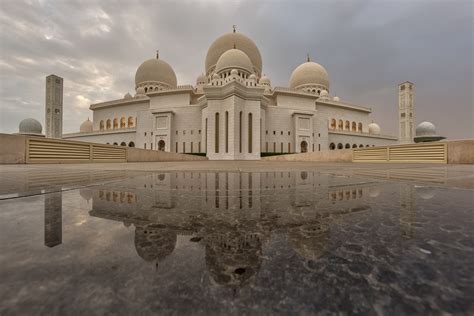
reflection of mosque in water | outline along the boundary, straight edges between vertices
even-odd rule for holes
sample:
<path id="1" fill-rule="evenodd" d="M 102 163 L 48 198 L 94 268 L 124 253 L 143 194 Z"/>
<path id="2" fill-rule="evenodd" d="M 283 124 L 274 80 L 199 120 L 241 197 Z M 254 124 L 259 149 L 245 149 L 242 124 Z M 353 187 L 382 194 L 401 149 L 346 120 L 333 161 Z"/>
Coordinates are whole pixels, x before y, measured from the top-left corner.
<path id="1" fill-rule="evenodd" d="M 205 250 L 205 261 L 213 282 L 230 286 L 242 285 L 260 269 L 263 249 L 273 231 L 286 233 L 289 244 L 303 260 L 315 260 L 323 254 L 328 242 L 331 224 L 347 214 L 366 211 L 370 209 L 367 199 L 375 193 L 372 186 L 352 185 L 350 179 L 336 179 L 331 176 L 305 171 L 298 173 L 289 172 L 251 173 L 225 172 L 213 173 L 185 172 L 158 174 L 132 179 L 124 186 L 104 186 L 93 192 L 91 216 L 121 221 L 127 226 L 133 224 L 135 228 L 135 244 L 138 255 L 146 261 L 157 264 L 172 253 L 181 238 L 202 244 Z"/>
<path id="2" fill-rule="evenodd" d="M 288 244 L 303 261 L 316 260 L 322 256 L 327 249 L 332 226 L 348 215 L 370 210 L 371 199 L 380 196 L 381 188 L 380 184 L 364 182 L 356 185 L 352 177 L 340 177 L 304 171 L 297 172 L 239 173 L 226 172 L 213 173 L 187 172 L 152 174 L 145 177 L 138 177 L 113 184 L 101 185 L 98 189 L 86 188 L 80 190 L 80 194 L 88 203 L 92 202 L 91 216 L 123 222 L 126 227 L 135 226 L 135 248 L 141 258 L 156 265 L 171 254 L 183 242 L 199 243 L 203 246 L 206 265 L 211 277 L 211 281 L 229 286 L 240 286 L 257 273 L 262 263 L 262 254 L 273 233 L 282 233 L 287 237 Z M 419 187 L 409 184 L 400 185 L 400 229 L 403 237 L 412 238 L 414 233 L 413 223 L 416 219 L 415 202 L 418 198 L 425 200 L 433 198 L 434 192 L 430 187 Z M 53 247 L 62 243 L 62 191 L 44 195 L 45 246 Z"/>

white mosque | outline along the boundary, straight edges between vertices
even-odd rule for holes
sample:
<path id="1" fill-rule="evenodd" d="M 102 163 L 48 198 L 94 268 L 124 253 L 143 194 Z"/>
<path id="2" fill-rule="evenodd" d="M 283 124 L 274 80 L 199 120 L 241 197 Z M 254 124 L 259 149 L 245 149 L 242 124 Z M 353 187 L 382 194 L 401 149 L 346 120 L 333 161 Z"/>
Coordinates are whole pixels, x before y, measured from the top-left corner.
<path id="1" fill-rule="evenodd" d="M 252 40 L 235 30 L 218 38 L 210 45 L 205 62 L 205 72 L 197 77 L 196 85 L 177 85 L 177 79 L 172 66 L 158 56 L 141 63 L 135 74 L 135 95 L 126 92 L 124 98 L 90 105 L 94 118 L 81 124 L 79 133 L 63 134 L 64 139 L 126 146 L 180 153 L 205 153 L 210 160 L 259 160 L 262 152 L 279 153 L 299 153 L 392 144 L 397 142 L 397 137 L 382 135 L 380 127 L 370 119 L 370 107 L 351 104 L 331 95 L 329 75 L 325 68 L 309 58 L 295 69 L 289 79 L 289 87 L 272 87 L 270 79 L 262 73 L 262 58 L 258 48 Z"/>

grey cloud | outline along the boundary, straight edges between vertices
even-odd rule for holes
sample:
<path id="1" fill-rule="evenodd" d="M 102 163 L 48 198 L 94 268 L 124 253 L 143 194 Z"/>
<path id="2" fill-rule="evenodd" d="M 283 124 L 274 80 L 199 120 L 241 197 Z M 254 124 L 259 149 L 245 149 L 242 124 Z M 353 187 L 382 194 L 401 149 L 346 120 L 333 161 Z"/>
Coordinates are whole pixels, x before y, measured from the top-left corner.
<path id="1" fill-rule="evenodd" d="M 65 132 L 77 131 L 81 122 L 92 114 L 80 104 L 88 99 L 92 102 L 119 98 L 128 91 L 133 92 L 135 71 L 141 62 L 154 56 L 156 48 L 160 50 L 161 57 L 170 63 L 176 71 L 179 84 L 194 84 L 196 78 L 203 70 L 207 49 L 214 39 L 231 30 L 232 24 L 256 42 L 262 54 L 265 73 L 271 77 L 274 86 L 286 86 L 292 70 L 305 59 L 308 51 L 313 60 L 325 66 L 331 78 L 331 91 L 347 101 L 373 107 L 373 119 L 380 123 L 384 133 L 397 135 L 397 84 L 408 79 L 416 84 L 415 104 L 417 121 L 429 120 L 437 125 L 439 133 L 452 138 L 474 137 L 473 80 L 473 2 L 468 0 L 440 1 L 289 1 L 85 1 L 19 1 L 8 0 L 0 2 L 0 87 L 1 121 L 0 132 L 15 132 L 20 120 L 32 116 L 43 122 L 44 77 L 52 72 L 65 78 Z"/>

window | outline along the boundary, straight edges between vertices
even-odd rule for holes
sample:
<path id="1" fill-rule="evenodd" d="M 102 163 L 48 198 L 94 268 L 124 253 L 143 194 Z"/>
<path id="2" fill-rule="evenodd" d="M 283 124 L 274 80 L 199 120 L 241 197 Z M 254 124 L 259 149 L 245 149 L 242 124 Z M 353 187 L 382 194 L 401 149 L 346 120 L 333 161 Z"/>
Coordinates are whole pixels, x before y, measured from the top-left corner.
<path id="1" fill-rule="evenodd" d="M 338 143 L 337 148 L 339 149 L 343 149 L 343 144 L 342 143 Z"/>
<path id="2" fill-rule="evenodd" d="M 215 113 L 215 153 L 219 153 L 219 113 Z"/>
<path id="3" fill-rule="evenodd" d="M 116 117 L 113 121 L 113 128 L 116 129 L 119 127 L 119 122 L 117 118 Z"/>
<path id="4" fill-rule="evenodd" d="M 358 131 L 361 132 L 362 132 L 363 126 L 362 127 L 362 123 L 359 122 L 358 125 Z"/>
<path id="5" fill-rule="evenodd" d="M 283 142 L 281 142 L 280 150 L 282 154 L 283 152 Z"/>
<path id="6" fill-rule="evenodd" d="M 125 117 L 121 117 L 120 122 L 120 128 L 126 128 L 126 119 Z"/>
<path id="7" fill-rule="evenodd" d="M 144 132 L 144 136 L 147 136 L 147 132 Z"/>
<path id="8" fill-rule="evenodd" d="M 240 111 L 239 116 L 239 153 L 242 153 L 242 129 L 243 125 L 242 124 L 242 120 L 243 116 L 242 115 L 242 111 Z"/>
<path id="9" fill-rule="evenodd" d="M 283 135 L 283 131 L 281 131 L 281 135 Z"/>
<path id="10" fill-rule="evenodd" d="M 102 119 L 100 122 L 100 129 L 101 131 L 104 130 L 104 122 Z"/>
<path id="11" fill-rule="evenodd" d="M 288 143 L 288 153 L 291 153 L 291 143 Z"/>
<path id="12" fill-rule="evenodd" d="M 193 135 L 193 130 L 190 130 L 191 135 Z"/>
<path id="13" fill-rule="evenodd" d="M 148 148 L 147 147 L 145 142 L 144 145 L 144 149 Z"/>
<path id="14" fill-rule="evenodd" d="M 276 152 L 276 144 L 277 143 L 273 142 L 273 152 Z"/>
<path id="15" fill-rule="evenodd" d="M 266 130 L 266 135 L 268 135 L 268 130 Z"/>
<path id="16" fill-rule="evenodd" d="M 176 130 L 176 135 L 178 135 L 178 130 Z"/>
<path id="17" fill-rule="evenodd" d="M 339 130 L 343 130 L 343 122 L 344 121 L 340 120 L 338 122 L 338 128 Z"/>
<path id="18" fill-rule="evenodd" d="M 186 144 L 184 141 L 182 144 L 182 152 L 185 153 L 186 151 Z"/>
<path id="19" fill-rule="evenodd" d="M 321 151 L 321 146 L 322 145 L 318 144 L 318 151 Z"/>
<path id="20" fill-rule="evenodd" d="M 352 131 L 355 132 L 356 130 L 356 122 L 352 122 Z"/>
<path id="21" fill-rule="evenodd" d="M 351 148 L 351 145 L 348 143 L 346 143 L 345 148 L 347 149 Z"/>
<path id="22" fill-rule="evenodd" d="M 331 119 L 330 128 L 332 129 L 336 129 L 336 120 L 335 119 Z"/>
<path id="23" fill-rule="evenodd" d="M 345 130 L 350 130 L 350 123 L 347 119 L 345 122 Z"/>
<path id="24" fill-rule="evenodd" d="M 273 131 L 273 135 L 276 135 L 276 131 Z"/>
<path id="25" fill-rule="evenodd" d="M 229 114 L 227 110 L 225 113 L 225 152 L 228 153 L 228 149 L 229 135 L 228 128 L 229 130 Z"/>
<path id="26" fill-rule="evenodd" d="M 289 130 L 288 133 L 289 137 L 291 134 L 291 132 Z"/>
<path id="27" fill-rule="evenodd" d="M 187 134 L 186 133 L 184 129 L 183 131 L 183 135 Z"/>
<path id="28" fill-rule="evenodd" d="M 252 149 L 253 145 L 252 140 L 253 133 L 252 128 L 253 128 L 252 123 L 253 125 L 252 118 L 252 113 L 249 113 L 248 116 L 248 153 L 252 153 Z"/>
<path id="29" fill-rule="evenodd" d="M 178 153 L 178 142 L 176 142 L 175 145 L 175 152 Z"/>
<path id="30" fill-rule="evenodd" d="M 109 118 L 106 122 L 106 128 L 107 130 L 112 128 L 112 124 L 110 119 Z"/>
<path id="31" fill-rule="evenodd" d="M 128 117 L 128 126 L 129 128 L 133 128 L 134 126 L 134 120 L 132 116 Z"/>
<path id="32" fill-rule="evenodd" d="M 153 143 L 150 143 L 150 149 L 153 150 Z"/>
<path id="33" fill-rule="evenodd" d="M 158 143 L 158 150 L 161 151 L 165 151 L 165 142 L 164 140 L 160 140 Z"/>

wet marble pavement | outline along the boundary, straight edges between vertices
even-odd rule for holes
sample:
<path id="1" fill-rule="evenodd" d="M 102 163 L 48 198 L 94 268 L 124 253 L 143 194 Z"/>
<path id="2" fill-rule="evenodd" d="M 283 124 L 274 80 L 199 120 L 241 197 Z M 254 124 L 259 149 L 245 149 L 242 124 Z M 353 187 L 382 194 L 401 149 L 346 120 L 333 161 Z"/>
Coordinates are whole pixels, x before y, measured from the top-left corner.
<path id="1" fill-rule="evenodd" d="M 15 189 L 4 184 L 0 202 L 0 315 L 128 314 L 334 314 L 459 314 L 472 315 L 474 311 L 474 240 L 473 191 L 470 185 L 450 185 L 443 168 L 430 171 L 370 169 L 364 170 L 312 169 L 303 167 L 297 170 L 251 171 L 210 171 L 118 172 L 103 170 L 99 173 L 77 172 L 78 181 L 65 181 L 70 175 L 51 180 L 31 180 L 35 186 Z"/>

